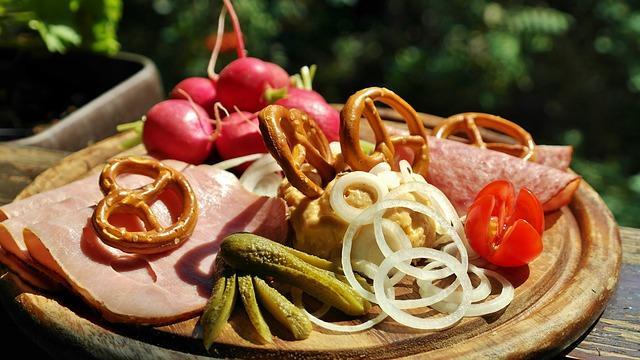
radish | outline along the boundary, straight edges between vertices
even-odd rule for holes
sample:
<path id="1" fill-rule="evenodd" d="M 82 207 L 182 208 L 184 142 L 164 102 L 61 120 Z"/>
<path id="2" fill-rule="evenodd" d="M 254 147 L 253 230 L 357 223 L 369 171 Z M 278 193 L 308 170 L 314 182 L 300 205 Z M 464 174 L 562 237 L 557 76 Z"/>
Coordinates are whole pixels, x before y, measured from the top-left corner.
<path id="1" fill-rule="evenodd" d="M 238 58 L 230 63 L 220 72 L 217 83 L 217 92 L 219 101 L 227 108 L 232 108 L 236 105 L 241 111 L 256 112 L 268 104 L 265 94 L 266 89 L 273 89 L 286 88 L 289 84 L 289 76 L 286 71 L 276 64 L 264 61 L 260 59 L 246 56 L 245 49 L 239 22 L 230 0 L 223 0 L 231 18 L 238 45 L 237 50 Z"/>
<path id="2" fill-rule="evenodd" d="M 214 117 L 214 105 L 217 100 L 217 93 L 216 84 L 218 75 L 214 72 L 215 63 L 220 51 L 222 41 L 222 37 L 224 33 L 224 23 L 227 9 L 223 8 L 219 16 L 216 41 L 207 68 L 208 78 L 202 77 L 189 77 L 179 82 L 172 90 L 170 94 L 170 98 L 175 99 L 183 99 L 187 100 L 185 93 L 197 104 L 203 108 L 208 112 L 210 117 Z"/>
<path id="3" fill-rule="evenodd" d="M 329 141 L 334 141 L 339 140 L 339 136 L 340 116 L 338 111 L 329 105 L 321 95 L 312 90 L 293 88 L 289 88 L 287 96 L 275 102 L 275 104 L 281 105 L 287 108 L 295 108 L 303 111 L 313 118 L 317 123 Z"/>
<path id="4" fill-rule="evenodd" d="M 275 104 L 281 105 L 288 108 L 295 108 L 304 111 L 314 119 L 330 142 L 339 140 L 339 136 L 340 116 L 338 111 L 329 105 L 321 95 L 311 89 L 312 78 L 315 72 L 315 66 L 312 65 L 311 68 L 304 66 L 301 71 L 301 76 L 296 74 L 293 78 L 301 88 L 293 87 L 289 88 L 285 97 L 276 101 Z"/>
<path id="5" fill-rule="evenodd" d="M 217 96 L 215 81 L 211 79 L 203 77 L 189 77 L 179 82 L 170 93 L 170 98 L 175 99 L 181 99 L 188 100 L 179 90 L 182 90 L 188 94 L 193 100 L 197 104 L 206 110 L 209 114 L 209 116 L 213 116 L 213 106 L 217 99 L 216 94 Z"/>
<path id="6" fill-rule="evenodd" d="M 254 114 L 242 111 L 237 111 L 224 118 L 221 123 L 221 127 L 220 136 L 216 139 L 215 146 L 218 153 L 223 160 L 231 159 L 252 154 L 268 152 L 259 129 L 258 120 Z M 237 167 L 243 171 L 251 164 L 247 163 Z"/>
<path id="7" fill-rule="evenodd" d="M 213 143 L 218 133 L 214 133 L 211 120 L 208 114 L 201 106 L 194 103 L 185 92 L 184 96 L 189 100 L 177 99 L 171 99 L 163 101 L 155 105 L 147 112 L 142 133 L 142 140 L 147 150 L 152 156 L 179 160 L 193 164 L 201 164 L 208 158 L 212 150 Z"/>

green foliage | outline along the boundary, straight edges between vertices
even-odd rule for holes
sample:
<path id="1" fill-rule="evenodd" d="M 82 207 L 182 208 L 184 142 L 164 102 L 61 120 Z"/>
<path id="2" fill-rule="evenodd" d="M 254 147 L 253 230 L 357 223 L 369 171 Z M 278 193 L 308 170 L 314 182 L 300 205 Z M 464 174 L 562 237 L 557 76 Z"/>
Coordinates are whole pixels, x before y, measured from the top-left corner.
<path id="1" fill-rule="evenodd" d="M 640 226 L 640 126 L 636 118 L 640 110 L 640 12 L 636 2 L 620 0 L 589 0 L 574 2 L 459 0 L 442 1 L 424 0 L 387 1 L 375 0 L 234 0 L 250 55 L 273 61 L 294 74 L 303 65 L 313 63 L 319 65 L 313 87 L 332 102 L 344 102 L 352 92 L 366 86 L 381 85 L 394 89 L 418 110 L 444 116 L 465 111 L 479 111 L 495 113 L 514 120 L 530 131 L 538 143 L 572 144 L 575 148 L 574 169 L 599 191 L 622 225 Z M 28 42 L 24 29 L 40 35 L 51 50 L 60 51 L 76 45 L 100 51 L 113 52 L 118 49 L 115 32 L 118 25 L 123 49 L 148 55 L 157 63 L 168 89 L 186 76 L 205 76 L 210 50 L 205 46 L 208 37 L 215 33 L 221 1 L 214 0 L 114 0 L 0 0 L 0 39 L 18 44 Z M 236 57 L 234 51 L 222 54 L 217 70 Z M 120 25 L 118 21 L 121 12 L 125 14 Z"/>
<path id="2" fill-rule="evenodd" d="M 333 102 L 343 102 L 355 90 L 372 85 L 382 85 L 394 89 L 418 110 L 444 116 L 465 111 L 481 111 L 499 114 L 518 122 L 533 134 L 538 143 L 572 144 L 575 148 L 573 168 L 599 191 L 622 225 L 640 226 L 640 126 L 636 118 L 640 110 L 640 12 L 635 3 L 622 0 L 588 0 L 577 2 L 458 0 L 442 1 L 420 0 L 392 1 L 370 0 L 234 0 L 250 55 L 274 61 L 294 73 L 303 65 L 313 63 L 319 65 L 313 88 Z M 124 48 L 150 55 L 159 66 L 168 88 L 187 75 L 205 76 L 209 50 L 204 46 L 206 37 L 214 33 L 221 1 L 195 0 L 153 0 L 151 9 L 147 0 L 126 1 L 121 37 Z M 223 55 L 217 70 L 236 56 L 230 52 Z"/>
<path id="3" fill-rule="evenodd" d="M 31 39 L 29 31 L 36 30 L 49 51 L 62 53 L 73 47 L 80 47 L 98 52 L 113 54 L 119 50 L 120 46 L 116 34 L 117 26 L 121 16 L 122 8 L 121 0 L 16 0 L 12 1 L 0 0 L 0 43 L 17 46 L 34 46 L 35 42 Z"/>

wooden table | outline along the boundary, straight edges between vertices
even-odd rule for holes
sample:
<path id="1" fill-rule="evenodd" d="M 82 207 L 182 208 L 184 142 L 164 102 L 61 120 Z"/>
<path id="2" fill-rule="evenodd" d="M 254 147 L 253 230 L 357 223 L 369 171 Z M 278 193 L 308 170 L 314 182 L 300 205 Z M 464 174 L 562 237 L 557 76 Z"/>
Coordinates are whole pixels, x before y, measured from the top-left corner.
<path id="1" fill-rule="evenodd" d="M 567 358 L 589 359 L 612 358 L 640 358 L 640 229 L 622 227 L 621 233 L 623 252 L 623 263 L 617 290 L 601 317 L 591 330 L 564 352 Z M 0 205 L 9 202 L 41 172 L 61 160 L 68 153 L 38 148 L 0 145 Z M 50 357 L 42 350 L 36 347 L 12 320 L 4 310 L 0 310 L 0 334 L 3 334 L 2 353 L 10 353 L 14 350 L 26 358 L 32 355 L 42 358 Z"/>

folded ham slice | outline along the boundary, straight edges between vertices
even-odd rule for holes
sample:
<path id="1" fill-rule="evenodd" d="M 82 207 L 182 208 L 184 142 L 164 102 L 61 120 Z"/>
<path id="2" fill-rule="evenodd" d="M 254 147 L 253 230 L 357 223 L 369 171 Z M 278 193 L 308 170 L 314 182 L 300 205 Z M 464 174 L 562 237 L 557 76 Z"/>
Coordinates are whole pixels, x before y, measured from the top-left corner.
<path id="1" fill-rule="evenodd" d="M 234 232 L 248 231 L 279 241 L 284 240 L 287 230 L 284 202 L 280 199 L 259 197 L 244 190 L 233 174 L 208 166 L 199 166 L 186 169 L 183 173 L 196 193 L 199 209 L 199 218 L 193 234 L 178 248 L 171 252 L 153 255 L 130 255 L 105 245 L 97 237 L 90 221 L 93 209 L 87 208 L 55 218 L 51 218 L 25 228 L 24 237 L 29 253 L 34 259 L 66 280 L 70 287 L 109 321 L 159 325 L 186 319 L 202 311 L 211 290 L 215 259 L 221 241 L 225 236 Z M 160 211 L 164 205 L 157 202 L 153 207 L 154 213 L 165 218 L 160 221 L 167 223 L 170 211 Z"/>
<path id="2" fill-rule="evenodd" d="M 13 274 L 17 275 L 19 278 L 33 286 L 37 287 L 38 289 L 53 292 L 61 289 L 63 283 L 57 279 L 52 278 L 47 274 L 39 271 L 27 265 L 17 258 L 0 248 L 0 262 L 9 268 Z"/>
<path id="3" fill-rule="evenodd" d="M 59 202 L 69 198 L 73 198 L 86 201 L 87 206 L 94 204 L 102 198 L 103 196 L 98 186 L 99 173 L 92 173 L 91 175 L 49 191 L 39 193 L 24 199 L 18 200 L 0 207 L 0 221 L 26 214 L 37 209 L 46 207 L 47 205 Z M 175 160 L 163 160 L 163 162 L 179 171 L 183 171 L 189 164 Z M 140 178 L 149 178 L 137 176 L 133 180 L 125 180 L 132 175 L 122 175 L 123 186 L 130 187 L 137 187 Z"/>
<path id="4" fill-rule="evenodd" d="M 429 137 L 430 164 L 429 168 L 428 181 L 443 191 L 461 215 L 465 213 L 478 192 L 489 182 L 499 179 L 506 179 L 512 182 L 517 190 L 522 187 L 527 187 L 536 195 L 542 204 L 545 211 L 555 210 L 567 204 L 571 199 L 580 182 L 580 177 L 575 174 L 528 161 L 496 151 L 482 149 L 454 141 Z"/>

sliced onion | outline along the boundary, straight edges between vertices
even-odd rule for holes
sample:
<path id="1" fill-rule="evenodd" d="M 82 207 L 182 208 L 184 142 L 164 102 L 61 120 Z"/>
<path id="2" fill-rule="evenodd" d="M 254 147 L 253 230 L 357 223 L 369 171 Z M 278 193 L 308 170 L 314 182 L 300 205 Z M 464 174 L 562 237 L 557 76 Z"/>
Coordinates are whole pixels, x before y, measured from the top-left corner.
<path id="1" fill-rule="evenodd" d="M 239 179 L 240 183 L 249 191 L 253 192 L 259 195 L 272 196 L 272 197 L 277 195 L 277 191 L 282 179 L 280 166 L 270 154 L 262 154 L 263 156 L 249 166 Z"/>
<path id="2" fill-rule="evenodd" d="M 334 141 L 330 143 L 329 142 L 329 146 L 331 151 L 334 156 L 340 154 L 341 154 L 341 147 L 340 142 L 336 141 Z"/>
<path id="3" fill-rule="evenodd" d="M 354 171 L 338 178 L 335 182 L 329 198 L 331 206 L 336 214 L 346 222 L 352 222 L 364 209 L 354 207 L 348 204 L 344 196 L 344 192 L 350 187 L 356 185 L 363 185 L 375 191 L 376 195 L 376 203 L 381 201 L 388 192 L 387 186 L 376 176 L 366 172 L 358 171 Z"/>
<path id="4" fill-rule="evenodd" d="M 224 170 L 227 170 L 243 164 L 247 162 L 253 161 L 259 159 L 266 154 L 260 153 L 255 153 L 257 154 L 252 154 L 240 157 L 230 159 L 213 164 L 213 167 Z"/>
<path id="5" fill-rule="evenodd" d="M 389 192 L 388 198 L 397 198 L 403 194 L 415 192 L 427 197 L 441 215 L 450 221 L 463 242 L 468 253 L 469 258 L 475 258 L 478 256 L 469 244 L 464 228 L 463 224 L 458 215 L 454 207 L 445 195 L 436 187 L 426 182 L 421 182 L 415 181 L 406 183 Z"/>
<path id="6" fill-rule="evenodd" d="M 413 248 L 411 249 L 402 249 L 390 255 L 381 263 L 373 283 L 376 301 L 383 311 L 397 322 L 406 326 L 417 329 L 432 330 L 443 329 L 451 326 L 458 322 L 465 314 L 469 305 L 471 304 L 470 292 L 472 287 L 469 277 L 464 266 L 456 259 L 450 255 L 438 250 L 427 248 Z M 442 317 L 430 318 L 421 318 L 407 313 L 395 306 L 393 302 L 395 295 L 391 293 L 391 300 L 388 296 L 389 291 L 384 287 L 388 280 L 387 274 L 393 268 L 398 267 L 403 261 L 421 258 L 432 259 L 441 263 L 448 267 L 456 276 L 459 281 L 462 288 L 462 300 L 454 312 Z"/>
<path id="7" fill-rule="evenodd" d="M 378 175 L 383 172 L 387 171 L 391 171 L 391 166 L 386 162 L 380 162 L 370 169 L 369 171 L 371 174 Z"/>
<path id="8" fill-rule="evenodd" d="M 374 219 L 374 232 L 378 246 L 385 256 L 389 256 L 392 252 L 385 240 L 381 225 L 381 221 L 384 210 L 392 208 L 406 208 L 418 213 L 422 214 L 434 220 L 441 227 L 442 231 L 449 235 L 458 247 L 461 261 L 466 270 L 468 260 L 465 246 L 458 234 L 445 219 L 429 207 L 416 201 L 392 199 L 383 201 L 375 206 L 373 210 L 377 209 Z M 428 271 L 409 265 L 401 265 L 397 268 L 409 275 L 421 279 L 440 279 L 451 275 L 451 272 L 447 269 L 434 270 Z"/>
<path id="9" fill-rule="evenodd" d="M 411 168 L 411 164 L 406 160 L 399 160 L 401 161 L 397 164 L 400 168 L 400 173 L 405 180 L 410 181 L 413 179 L 413 169 Z"/>
<path id="10" fill-rule="evenodd" d="M 434 211 L 425 205 L 415 201 L 391 199 L 380 202 L 375 205 L 368 208 L 364 211 L 355 219 L 351 221 L 343 238 L 343 244 L 341 262 L 344 274 L 350 284 L 358 294 L 370 301 L 375 302 L 375 295 L 361 286 L 356 280 L 351 263 L 351 252 L 354 238 L 361 226 L 365 225 L 372 222 L 376 215 L 388 209 L 397 207 L 406 208 L 421 213 L 434 219 L 454 241 L 458 247 L 461 257 L 461 262 L 466 273 L 468 262 L 464 245 L 454 229 L 439 215 Z M 406 264 L 398 264 L 398 269 L 419 279 L 426 279 L 431 280 L 444 278 L 452 274 L 451 269 L 447 268 L 436 270 L 425 270 Z M 380 240 L 376 239 L 381 251 L 386 255 L 385 251 L 390 254 L 391 250 L 386 243 L 383 235 Z"/>
<path id="11" fill-rule="evenodd" d="M 298 289 L 294 289 L 298 291 L 292 291 L 292 295 L 296 306 L 302 310 L 312 323 L 331 331 L 337 332 L 350 333 L 362 331 L 369 329 L 384 320 L 388 316 L 383 311 L 377 316 L 358 325 L 342 325 L 324 321 L 319 318 L 324 315 L 318 315 L 318 311 L 311 314 L 305 308 L 302 299 L 302 292 Z"/>
<path id="12" fill-rule="evenodd" d="M 277 173 L 269 173 L 264 176 L 255 187 L 252 192 L 260 196 L 276 197 L 278 193 L 278 190 L 282 181 L 282 176 Z"/>
<path id="13" fill-rule="evenodd" d="M 465 316 L 480 316 L 493 313 L 499 311 L 510 304 L 514 297 L 515 290 L 512 284 L 508 280 L 498 273 L 490 270 L 479 268 L 471 264 L 468 270 L 480 277 L 481 281 L 479 285 L 472 292 L 472 302 L 482 301 L 487 298 L 491 291 L 491 285 L 486 275 L 494 278 L 500 282 L 502 286 L 502 290 L 498 296 L 490 300 L 485 301 L 481 303 L 474 303 L 469 306 Z M 442 301 L 431 306 L 433 308 L 441 312 L 451 313 L 461 301 L 460 292 L 454 292 L 453 294 Z M 441 293 L 441 289 L 429 282 L 419 283 L 421 296 L 428 296 L 433 293 Z"/>

